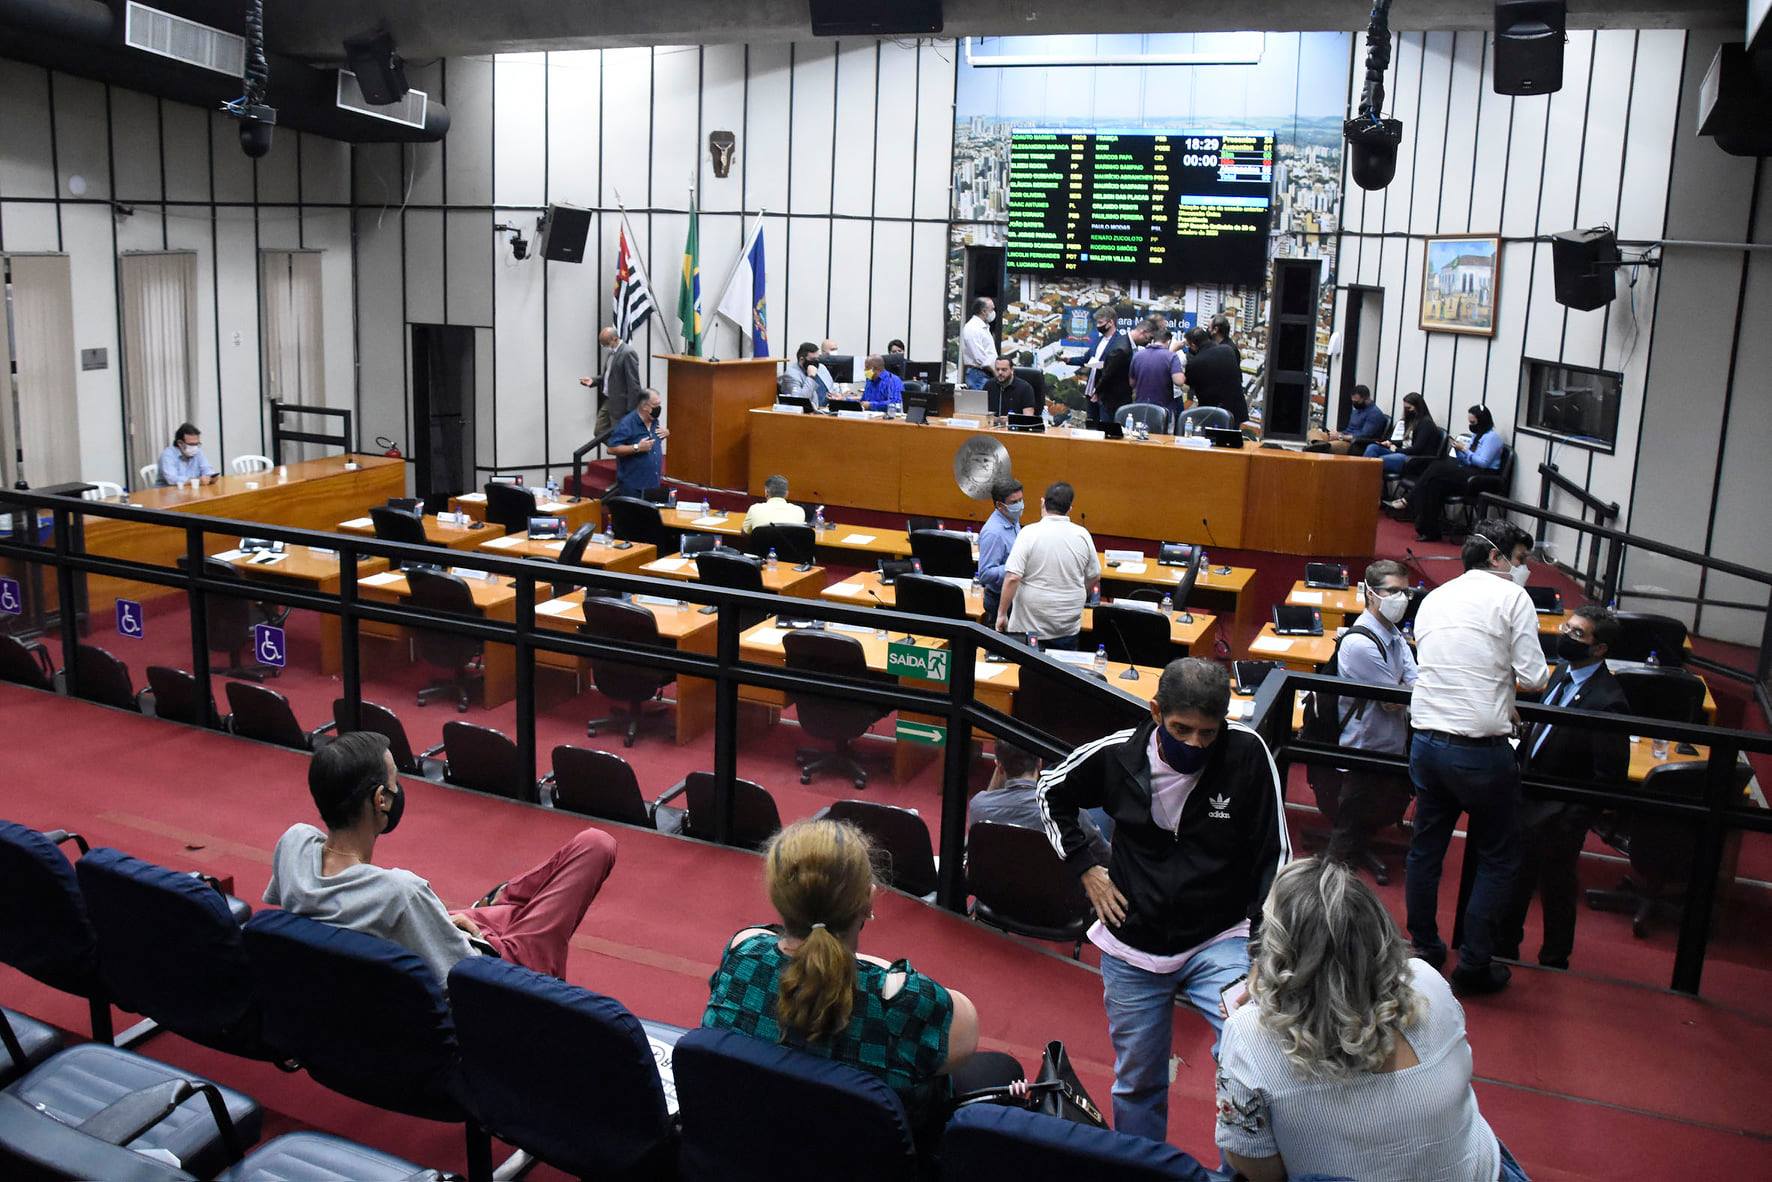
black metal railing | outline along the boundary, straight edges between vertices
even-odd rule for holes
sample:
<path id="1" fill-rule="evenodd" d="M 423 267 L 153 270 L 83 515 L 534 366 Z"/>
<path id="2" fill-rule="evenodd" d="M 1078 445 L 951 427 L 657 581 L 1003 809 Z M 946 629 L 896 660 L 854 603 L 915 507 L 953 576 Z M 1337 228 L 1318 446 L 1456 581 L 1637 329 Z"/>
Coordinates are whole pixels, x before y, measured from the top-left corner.
<path id="1" fill-rule="evenodd" d="M 347 454 L 358 449 L 353 432 L 353 412 L 348 409 L 304 405 L 273 400 L 271 404 L 271 426 L 272 460 L 279 465 L 283 464 L 283 444 L 288 443 L 308 443 L 338 447 Z M 335 435 L 289 429 L 284 423 L 284 415 L 302 416 L 309 415 L 342 420 L 342 429 Z"/>
<path id="2" fill-rule="evenodd" d="M 1538 466 L 1540 481 L 1539 509 L 1549 512 L 1554 489 L 1574 496 L 1580 505 L 1580 519 L 1586 522 L 1588 512 L 1592 510 L 1594 523 L 1608 527 L 1619 518 L 1621 510 L 1617 503 L 1602 501 L 1586 488 L 1563 475 L 1556 464 L 1542 461 Z M 1587 557 L 1584 571 L 1579 571 L 1572 565 L 1558 564 L 1582 582 L 1585 594 L 1595 598 L 1599 582 L 1599 545 L 1593 544 L 1587 547 Z M 1541 546 L 1546 540 L 1546 522 L 1541 518 L 1534 537 Z M 1583 539 L 1578 537 L 1576 550 L 1579 557 Z"/>

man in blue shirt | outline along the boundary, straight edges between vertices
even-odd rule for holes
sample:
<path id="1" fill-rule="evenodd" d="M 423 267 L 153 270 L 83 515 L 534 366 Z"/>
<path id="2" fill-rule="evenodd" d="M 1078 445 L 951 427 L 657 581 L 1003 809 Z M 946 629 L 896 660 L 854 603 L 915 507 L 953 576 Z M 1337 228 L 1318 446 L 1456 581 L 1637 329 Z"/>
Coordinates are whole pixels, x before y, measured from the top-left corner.
<path id="1" fill-rule="evenodd" d="M 984 608 L 983 620 L 992 625 L 997 617 L 1007 559 L 1021 528 L 1020 521 L 1025 508 L 1025 495 L 1021 482 L 1012 478 L 998 480 L 992 489 L 994 510 L 979 534 L 978 579 L 983 590 Z"/>
<path id="2" fill-rule="evenodd" d="M 1168 411 L 1172 410 L 1185 382 L 1181 358 L 1169 349 L 1167 328 L 1160 317 L 1150 317 L 1143 326 L 1145 344 L 1133 354 L 1130 364 L 1130 372 L 1135 401 L 1159 406 Z"/>
<path id="3" fill-rule="evenodd" d="M 867 379 L 863 392 L 864 407 L 869 410 L 885 411 L 890 407 L 902 407 L 903 382 L 898 376 L 885 369 L 883 356 L 875 354 L 867 357 L 865 361 Z"/>
<path id="4" fill-rule="evenodd" d="M 187 422 L 178 426 L 173 443 L 164 449 L 159 458 L 159 484 L 169 486 L 182 484 L 198 478 L 211 483 L 218 477 L 218 471 L 208 461 L 201 449 L 201 438 L 199 430 L 194 424 Z"/>
<path id="5" fill-rule="evenodd" d="M 1366 608 L 1338 644 L 1337 673 L 1345 679 L 1370 684 L 1405 688 L 1413 685 L 1418 674 L 1414 655 L 1399 628 L 1408 608 L 1408 571 L 1398 562 L 1381 559 L 1368 566 L 1364 577 Z M 1367 849 L 1371 837 L 1382 825 L 1402 819 L 1413 789 L 1407 775 L 1324 768 L 1311 778 L 1323 812 L 1334 820 L 1326 857 L 1370 869 L 1380 885 L 1389 882 L 1388 868 Z M 1402 755 L 1408 740 L 1407 703 L 1384 703 L 1341 696 L 1338 709 L 1345 718 L 1339 729 L 1342 748 Z"/>
<path id="6" fill-rule="evenodd" d="M 610 439 L 611 450 L 617 458 L 616 485 L 610 492 L 615 496 L 644 497 L 661 487 L 663 455 L 660 445 L 669 435 L 669 431 L 658 424 L 663 402 L 657 390 L 648 388 L 643 393 L 634 410 L 620 421 Z"/>
<path id="7" fill-rule="evenodd" d="M 1350 397 L 1351 410 L 1345 430 L 1326 432 L 1326 438 L 1330 443 L 1330 451 L 1339 454 L 1362 455 L 1366 448 L 1388 434 L 1389 418 L 1375 405 L 1368 386 L 1360 384 L 1353 387 Z"/>

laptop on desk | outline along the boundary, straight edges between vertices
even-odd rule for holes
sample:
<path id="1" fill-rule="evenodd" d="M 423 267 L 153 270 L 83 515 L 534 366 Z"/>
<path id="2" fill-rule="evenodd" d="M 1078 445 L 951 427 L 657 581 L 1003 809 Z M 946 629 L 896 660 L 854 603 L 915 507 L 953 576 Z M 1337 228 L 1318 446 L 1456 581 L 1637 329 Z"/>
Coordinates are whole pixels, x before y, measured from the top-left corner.
<path id="1" fill-rule="evenodd" d="M 1323 636 L 1323 628 L 1320 611 L 1314 607 L 1277 604 L 1273 607 L 1273 627 L 1276 634 L 1286 636 Z"/>
<path id="2" fill-rule="evenodd" d="M 1536 612 L 1547 615 L 1560 615 L 1565 612 L 1560 592 L 1553 587 L 1528 585 L 1525 589 L 1532 601 Z"/>
<path id="3" fill-rule="evenodd" d="M 1318 589 L 1346 590 L 1349 586 L 1349 576 L 1346 569 L 1335 563 L 1307 562 L 1305 566 L 1304 581 L 1307 587 Z"/>
<path id="4" fill-rule="evenodd" d="M 815 413 L 815 407 L 812 400 L 808 397 L 799 395 L 782 395 L 777 398 L 777 406 L 795 407 L 807 414 Z"/>

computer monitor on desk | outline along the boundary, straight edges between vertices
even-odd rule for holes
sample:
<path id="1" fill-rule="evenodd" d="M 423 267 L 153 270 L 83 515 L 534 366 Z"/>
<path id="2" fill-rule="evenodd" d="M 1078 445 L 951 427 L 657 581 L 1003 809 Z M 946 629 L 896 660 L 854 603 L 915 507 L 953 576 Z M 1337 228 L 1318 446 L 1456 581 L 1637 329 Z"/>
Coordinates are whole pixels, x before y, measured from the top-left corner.
<path id="1" fill-rule="evenodd" d="M 917 362 L 911 361 L 906 363 L 903 378 L 907 381 L 920 381 L 932 386 L 943 383 L 945 366 L 943 362 Z"/>
<path id="2" fill-rule="evenodd" d="M 854 382 L 855 364 L 853 355 L 833 355 L 822 356 L 822 363 L 829 373 L 833 381 L 839 384 L 846 384 Z"/>
<path id="3" fill-rule="evenodd" d="M 793 395 L 780 395 L 777 400 L 777 406 L 797 408 L 807 415 L 815 412 L 814 404 L 809 397 Z"/>
<path id="4" fill-rule="evenodd" d="M 865 404 L 857 397 L 831 395 L 827 398 L 826 408 L 830 413 L 834 414 L 846 411 L 855 412 L 861 412 L 865 410 Z"/>

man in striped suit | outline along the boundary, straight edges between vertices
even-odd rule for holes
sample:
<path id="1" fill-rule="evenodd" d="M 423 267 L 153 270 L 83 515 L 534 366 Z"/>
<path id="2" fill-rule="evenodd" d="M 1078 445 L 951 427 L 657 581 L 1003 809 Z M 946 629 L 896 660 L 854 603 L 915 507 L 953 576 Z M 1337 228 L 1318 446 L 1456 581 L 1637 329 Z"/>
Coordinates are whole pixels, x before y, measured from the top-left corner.
<path id="1" fill-rule="evenodd" d="M 1248 943 L 1274 876 L 1291 855 L 1280 778 L 1263 739 L 1244 725 L 1227 721 L 1231 689 L 1224 667 L 1202 658 L 1173 661 L 1162 673 L 1147 721 L 1080 747 L 1042 776 L 1036 793 L 1048 839 L 1085 888 L 1098 919 L 1087 935 L 1101 951 L 1106 1010 L 1115 1051 L 1114 1128 L 1163 1142 L 1166 1138 L 1173 1007 L 1177 994 L 1211 1024 L 1216 1040 L 1226 1016 L 1220 998 L 1236 999 L 1249 964 Z M 1113 823 L 1110 858 L 1103 865 L 1078 818 L 1080 810 L 1102 808 Z"/>

